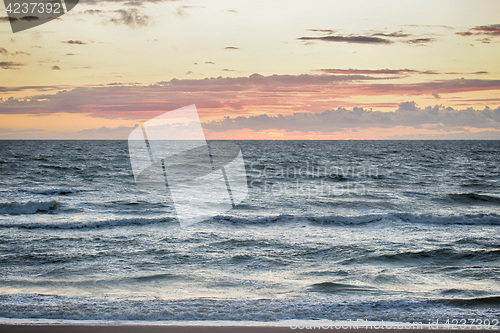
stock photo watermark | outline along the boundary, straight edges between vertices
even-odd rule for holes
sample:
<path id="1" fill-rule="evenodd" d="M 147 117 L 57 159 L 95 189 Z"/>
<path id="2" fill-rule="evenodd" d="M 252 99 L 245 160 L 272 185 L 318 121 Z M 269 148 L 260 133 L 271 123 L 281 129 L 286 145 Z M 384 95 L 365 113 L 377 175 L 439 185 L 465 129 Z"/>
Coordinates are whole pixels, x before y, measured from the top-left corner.
<path id="1" fill-rule="evenodd" d="M 7 14 L 13 33 L 23 31 L 43 24 L 58 18 L 70 11 L 78 4 L 79 0 L 4 0 L 4 3 Z"/>
<path id="2" fill-rule="evenodd" d="M 203 221 L 232 209 L 246 198 L 248 191 L 246 170 L 241 149 L 236 144 L 229 142 L 217 142 L 207 143 L 195 105 L 191 105 L 183 108 L 168 112 L 147 121 L 134 129 L 129 136 L 128 141 L 130 161 L 136 183 L 140 188 L 164 191 L 170 198 L 176 213 L 178 221 L 184 226 Z"/>
<path id="3" fill-rule="evenodd" d="M 380 330 L 388 329 L 409 330 L 496 330 L 500 329 L 500 323 L 498 319 L 466 318 L 454 318 L 450 319 L 432 319 L 425 321 L 397 322 L 379 321 L 370 321 L 366 319 L 348 320 L 335 322 L 327 321 L 321 321 L 313 322 L 309 321 L 303 322 L 299 322 L 290 325 L 289 327 L 294 330 L 336 330 L 357 329 Z"/>
<path id="4" fill-rule="evenodd" d="M 260 168 L 255 164 L 250 164 L 248 169 L 251 176 L 249 183 L 250 187 L 257 186 L 262 187 L 266 193 L 273 195 L 285 195 L 292 192 L 296 193 L 308 198 L 312 198 L 320 196 L 339 196 L 351 194 L 358 195 L 365 195 L 369 192 L 365 184 L 351 180 L 357 178 L 375 178 L 379 177 L 379 171 L 377 166 L 369 165 L 339 165 L 331 161 L 319 166 L 313 161 L 297 162 L 293 165 L 271 165 Z"/>

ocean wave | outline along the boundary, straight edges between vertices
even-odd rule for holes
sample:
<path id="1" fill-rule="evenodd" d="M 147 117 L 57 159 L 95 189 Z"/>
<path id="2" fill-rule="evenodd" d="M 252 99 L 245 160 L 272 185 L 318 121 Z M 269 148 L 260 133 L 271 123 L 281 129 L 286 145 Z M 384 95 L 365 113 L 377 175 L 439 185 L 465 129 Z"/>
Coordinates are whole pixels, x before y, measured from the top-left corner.
<path id="1" fill-rule="evenodd" d="M 448 194 L 448 198 L 453 199 L 451 200 L 461 202 L 468 203 L 489 203 L 500 204 L 500 198 L 495 196 L 487 195 L 472 193 L 451 193 L 453 194 Z"/>
<path id="2" fill-rule="evenodd" d="M 429 262 L 429 260 L 436 261 L 444 261 L 448 263 L 455 262 L 462 262 L 465 260 L 470 260 L 478 262 L 482 260 L 494 260 L 500 256 L 500 250 L 459 250 L 451 248 L 440 248 L 438 249 L 433 249 L 417 251 L 406 251 L 394 253 L 386 253 L 384 254 L 371 256 L 371 260 L 378 260 L 386 262 L 409 262 L 413 263 L 416 261 L 422 261 Z"/>
<path id="3" fill-rule="evenodd" d="M 21 319 L 91 320 L 134 321 L 173 321 L 177 320 L 210 321 L 253 321 L 270 322 L 289 319 L 303 320 L 320 319 L 341 320 L 352 319 L 377 320 L 407 322 L 429 322 L 430 318 L 463 318 L 463 310 L 450 303 L 456 300 L 425 299 L 413 298 L 386 300 L 376 300 L 363 298 L 347 301 L 342 298 L 319 299 L 311 296 L 307 300 L 295 299 L 176 299 L 142 299 L 124 298 L 118 300 L 71 296 L 38 294 L 0 294 L 0 318 Z M 484 311 L 485 302 L 495 301 L 493 297 L 483 301 L 479 299 L 468 302 L 467 314 L 473 318 L 492 319 Z M 488 325 L 499 325 L 495 322 Z M 496 308 L 495 304 L 488 308 Z"/>
<path id="4" fill-rule="evenodd" d="M 466 298 L 456 299 L 447 299 L 440 301 L 447 305 L 462 307 L 471 307 L 475 306 L 484 307 L 491 307 L 500 309 L 500 296 L 491 296 L 487 297 Z"/>
<path id="5" fill-rule="evenodd" d="M 354 216 L 341 216 L 337 215 L 321 216 L 299 215 L 290 215 L 286 214 L 266 216 L 247 217 L 225 216 L 217 216 L 212 219 L 212 222 L 228 224 L 240 224 L 261 225 L 272 224 L 295 223 L 307 223 L 321 225 L 362 225 L 374 223 L 415 223 L 428 224 L 451 225 L 455 224 L 464 225 L 500 225 L 500 215 L 496 214 L 466 214 L 438 215 L 422 214 L 400 213 L 389 213 L 385 214 L 373 214 Z"/>
<path id="6" fill-rule="evenodd" d="M 79 192 L 79 190 L 74 189 L 54 188 L 54 189 L 34 190 L 30 190 L 29 192 L 33 194 L 45 195 L 50 196 L 54 196 L 58 195 L 63 196 L 68 195 L 75 194 Z"/>
<path id="7" fill-rule="evenodd" d="M 118 219 L 98 221 L 76 222 L 52 222 L 54 223 L 46 222 L 0 222 L 0 228 L 37 229 L 61 229 L 63 230 L 94 229 L 124 227 L 132 226 L 147 225 L 162 223 L 177 223 L 175 219 L 170 217 L 163 217 L 161 218 L 140 218 Z"/>
<path id="8" fill-rule="evenodd" d="M 340 283 L 330 282 L 323 282 L 321 283 L 317 283 L 310 286 L 309 290 L 314 292 L 329 293 L 347 293 L 351 294 L 355 292 L 359 292 L 364 294 L 378 292 L 378 289 L 368 286 L 360 286 Z"/>
<path id="9" fill-rule="evenodd" d="M 24 215 L 29 214 L 50 213 L 56 211 L 60 205 L 58 201 L 52 200 L 53 201 L 39 202 L 35 201 L 21 202 L 14 202 L 0 203 L 0 214 L 11 215 Z"/>
<path id="10" fill-rule="evenodd" d="M 376 223 L 405 223 L 451 225 L 500 225 L 500 216 L 496 214 L 485 214 L 438 216 L 411 214 L 387 214 L 352 216 L 318 216 L 282 215 L 247 217 L 227 216 L 216 216 L 202 223 L 242 226 L 246 225 L 263 226 L 277 224 L 307 224 L 323 226 L 346 225 L 362 225 Z M 164 217 L 140 218 L 127 218 L 96 221 L 60 222 L 20 222 L 12 221 L 0 222 L 0 228 L 47 229 L 85 229 L 110 228 L 167 223 L 177 224 L 177 220 L 171 216 Z M 57 201 L 43 202 L 13 203 L 0 204 L 0 214 L 16 215 L 27 214 L 50 213 L 58 209 L 60 205 Z"/>

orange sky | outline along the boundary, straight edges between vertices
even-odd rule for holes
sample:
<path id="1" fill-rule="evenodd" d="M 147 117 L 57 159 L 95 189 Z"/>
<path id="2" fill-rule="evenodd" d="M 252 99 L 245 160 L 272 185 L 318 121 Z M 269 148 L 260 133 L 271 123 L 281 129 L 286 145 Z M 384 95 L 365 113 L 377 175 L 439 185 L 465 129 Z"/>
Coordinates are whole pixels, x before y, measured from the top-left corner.
<path id="1" fill-rule="evenodd" d="M 4 8 L 0 8 L 0 139 L 125 139 L 136 124 L 168 111 L 192 104 L 196 104 L 208 139 L 500 139 L 500 24 L 498 17 L 500 2 L 495 0 L 463 1 L 459 0 L 303 1 L 145 1 L 134 3 L 126 1 L 90 1 L 81 1 L 72 11 L 53 21 L 25 31 L 13 33 Z"/>

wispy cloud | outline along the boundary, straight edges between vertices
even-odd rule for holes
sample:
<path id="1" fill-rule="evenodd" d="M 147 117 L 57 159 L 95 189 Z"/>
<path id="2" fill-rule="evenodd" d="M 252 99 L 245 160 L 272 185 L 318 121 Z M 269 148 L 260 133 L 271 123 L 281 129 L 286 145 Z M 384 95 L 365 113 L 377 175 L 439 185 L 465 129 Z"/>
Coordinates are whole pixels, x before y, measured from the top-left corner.
<path id="1" fill-rule="evenodd" d="M 403 69 L 384 69 L 318 69 L 314 71 L 319 72 L 333 74 L 356 75 L 408 75 L 412 74 L 435 75 L 439 74 L 444 75 L 481 75 L 488 74 L 488 71 L 464 72 L 442 72 L 434 70 L 425 70 Z"/>
<path id="2" fill-rule="evenodd" d="M 477 26 L 466 31 L 458 32 L 456 32 L 457 35 L 466 36 L 480 35 L 493 36 L 500 36 L 500 24 L 494 24 L 490 25 L 487 25 Z"/>
<path id="3" fill-rule="evenodd" d="M 325 73 L 336 74 L 344 74 L 351 75 L 355 74 L 368 75 L 392 75 L 411 74 L 415 73 L 422 74 L 436 74 L 432 71 L 421 71 L 409 69 L 378 69 L 374 70 L 368 69 L 319 69 L 318 71 Z"/>
<path id="4" fill-rule="evenodd" d="M 331 42 L 340 42 L 360 44 L 392 44 L 393 41 L 383 38 L 371 36 L 353 35 L 346 36 L 340 35 L 327 35 L 329 36 L 307 37 L 301 37 L 297 39 L 307 41 L 315 40 Z"/>
<path id="5" fill-rule="evenodd" d="M 128 9 L 120 9 L 115 11 L 118 15 L 118 17 L 110 18 L 109 22 L 119 25 L 123 25 L 127 26 L 131 28 L 136 28 L 148 26 L 150 23 L 152 18 L 149 16 L 141 12 L 136 8 L 132 8 Z"/>
<path id="6" fill-rule="evenodd" d="M 64 43 L 74 45 L 86 45 L 87 43 L 80 40 L 69 40 L 65 41 L 62 41 L 62 43 Z"/>
<path id="7" fill-rule="evenodd" d="M 0 61 L 0 68 L 7 70 L 12 69 L 18 69 L 20 66 L 24 66 L 24 64 L 10 61 Z"/>
<path id="8" fill-rule="evenodd" d="M 419 45 L 423 45 L 434 42 L 437 40 L 434 38 L 415 38 L 417 39 L 412 39 L 405 41 L 405 42 L 409 44 Z"/>
<path id="9" fill-rule="evenodd" d="M 411 38 L 411 34 L 400 31 L 391 32 L 379 31 L 362 34 L 335 34 L 335 30 L 325 29 L 308 29 L 308 31 L 319 34 L 319 36 L 313 36 L 299 37 L 298 40 L 307 41 L 315 41 L 336 42 L 358 44 L 388 45 L 399 42 L 416 45 L 422 45 L 436 41 L 436 39 L 427 37 Z"/>

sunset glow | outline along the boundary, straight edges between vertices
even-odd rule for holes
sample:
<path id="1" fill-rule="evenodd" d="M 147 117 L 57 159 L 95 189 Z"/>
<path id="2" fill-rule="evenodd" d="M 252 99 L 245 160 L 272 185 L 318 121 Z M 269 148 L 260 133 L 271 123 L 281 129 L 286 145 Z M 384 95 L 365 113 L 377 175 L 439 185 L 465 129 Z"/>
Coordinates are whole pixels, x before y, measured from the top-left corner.
<path id="1" fill-rule="evenodd" d="M 196 104 L 208 139 L 500 139 L 500 25 L 498 21 L 500 2 L 487 0 L 471 1 L 328 1 L 207 1 L 183 0 L 179 1 L 146 1 L 134 3 L 118 1 L 82 1 L 70 12 L 51 22 L 22 32 L 12 33 L 4 6 L 0 7 L 0 80 L 0 139 L 125 139 L 136 124 L 168 111 L 192 104 Z M 408 112 L 419 114 L 414 123 L 407 123 Z M 332 112 L 320 117 L 327 110 Z"/>

